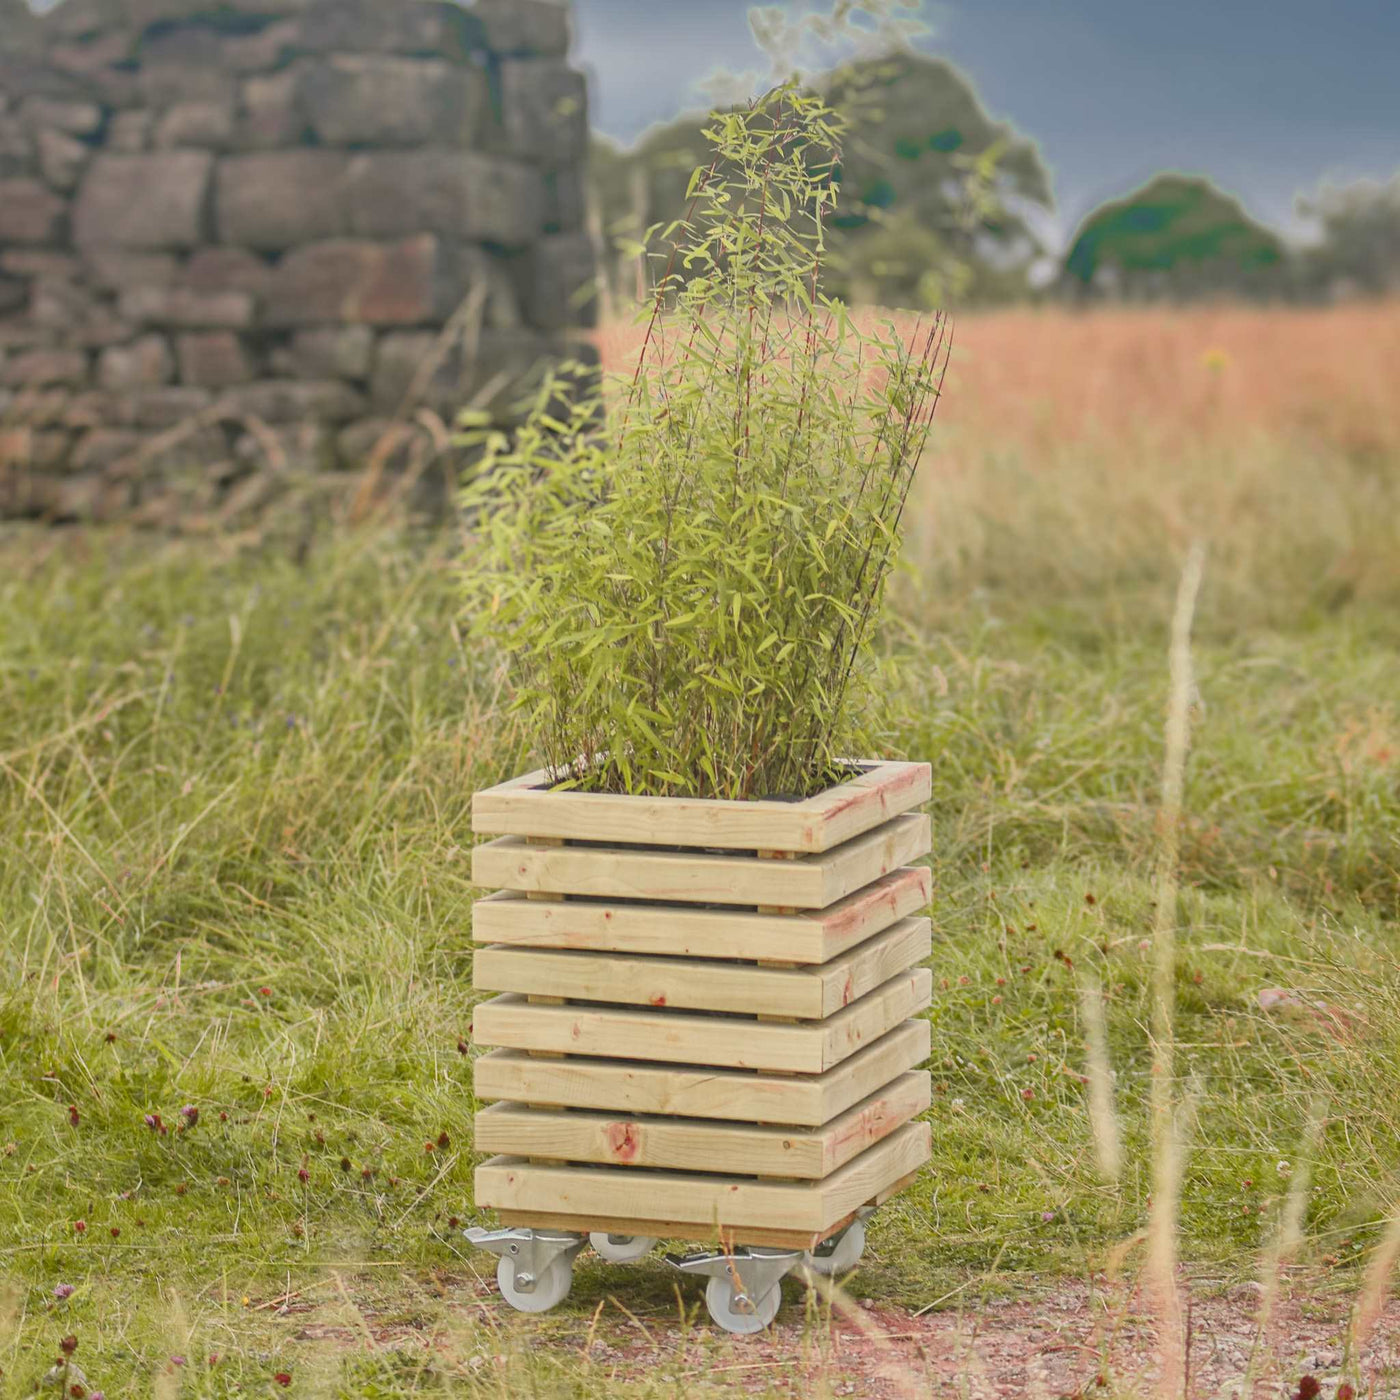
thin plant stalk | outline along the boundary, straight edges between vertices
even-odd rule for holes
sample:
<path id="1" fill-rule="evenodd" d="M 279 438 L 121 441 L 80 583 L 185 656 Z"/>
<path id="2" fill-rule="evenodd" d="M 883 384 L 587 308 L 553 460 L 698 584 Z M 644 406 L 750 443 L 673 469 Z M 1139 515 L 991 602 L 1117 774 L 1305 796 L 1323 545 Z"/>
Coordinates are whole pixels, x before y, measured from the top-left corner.
<path id="1" fill-rule="evenodd" d="M 1400 1207 L 1390 1217 L 1381 1238 L 1371 1256 L 1355 1309 L 1351 1331 L 1351 1352 L 1354 1362 L 1358 1364 L 1362 1353 L 1368 1344 L 1384 1309 L 1390 1281 L 1400 1260 Z"/>
<path id="2" fill-rule="evenodd" d="M 1121 1126 L 1114 1102 L 1111 1064 L 1109 1054 L 1102 988 L 1084 981 L 1080 987 L 1080 1011 L 1085 1033 L 1086 1067 L 1089 1084 L 1088 1102 L 1090 1121 L 1100 1173 L 1105 1182 L 1116 1184 L 1120 1179 L 1123 1156 Z"/>
<path id="3" fill-rule="evenodd" d="M 1205 548 L 1199 541 L 1190 550 L 1180 579 L 1171 631 L 1169 695 L 1161 804 L 1158 822 L 1158 861 L 1153 946 L 1151 1038 L 1152 1044 L 1150 1108 L 1153 1157 L 1153 1192 L 1149 1215 L 1146 1278 L 1148 1297 L 1157 1322 L 1158 1394 L 1165 1400 L 1179 1400 L 1185 1380 L 1184 1318 L 1177 1276 L 1177 1242 L 1182 1164 L 1179 1115 L 1174 1078 L 1174 1025 L 1177 915 L 1181 825 L 1194 684 L 1190 635 L 1204 570 Z"/>
<path id="4" fill-rule="evenodd" d="M 1303 1225 L 1311 1186 L 1312 1166 L 1326 1118 L 1326 1103 L 1318 1097 L 1312 1103 L 1298 1162 L 1292 1166 L 1284 1202 L 1270 1242 L 1261 1259 L 1260 1299 L 1255 1338 L 1245 1375 L 1245 1393 L 1249 1392 L 1260 1348 L 1266 1344 L 1277 1306 L 1284 1268 L 1301 1243 Z"/>

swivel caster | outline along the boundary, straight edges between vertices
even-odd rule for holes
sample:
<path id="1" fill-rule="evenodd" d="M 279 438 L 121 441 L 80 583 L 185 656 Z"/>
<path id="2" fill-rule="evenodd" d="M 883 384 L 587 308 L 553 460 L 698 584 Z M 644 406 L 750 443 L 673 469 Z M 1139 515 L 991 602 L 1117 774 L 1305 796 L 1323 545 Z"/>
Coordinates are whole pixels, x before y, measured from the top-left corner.
<path id="1" fill-rule="evenodd" d="M 722 1330 L 741 1335 L 751 1335 L 762 1331 L 772 1323 L 781 1305 L 781 1280 L 804 1260 L 800 1251 L 746 1247 L 731 1253 L 709 1253 L 679 1258 L 672 1256 L 667 1261 L 684 1272 L 708 1276 L 706 1302 L 711 1318 Z"/>
<path id="2" fill-rule="evenodd" d="M 634 1262 L 648 1255 L 658 1242 L 654 1238 L 613 1234 L 601 1231 L 590 1233 L 589 1240 L 595 1252 L 608 1261 L 616 1263 Z"/>
<path id="3" fill-rule="evenodd" d="M 544 1313 L 567 1297 L 571 1287 L 573 1259 L 586 1243 L 581 1235 L 558 1232 L 512 1229 L 493 1231 L 474 1226 L 463 1233 L 470 1243 L 498 1255 L 497 1281 L 503 1297 L 516 1310 L 527 1313 Z"/>
<path id="4" fill-rule="evenodd" d="M 725 1331 L 738 1335 L 752 1335 L 764 1331 L 775 1318 L 782 1302 L 780 1281 L 771 1285 L 765 1293 L 754 1299 L 737 1287 L 732 1279 L 715 1276 L 710 1278 L 706 1288 L 706 1307 L 713 1321 Z"/>
<path id="5" fill-rule="evenodd" d="M 830 1277 L 846 1273 L 855 1268 L 863 1255 L 866 1243 L 866 1229 L 863 1219 L 857 1219 L 842 1232 L 826 1240 L 805 1255 L 804 1262 L 808 1270 L 815 1274 Z"/>
<path id="6" fill-rule="evenodd" d="M 568 1295 L 572 1284 L 572 1260 L 566 1255 L 558 1255 L 537 1275 L 532 1275 L 515 1260 L 506 1255 L 500 1258 L 497 1269 L 497 1281 L 503 1298 L 515 1310 L 525 1313 L 544 1313 L 556 1306 Z"/>

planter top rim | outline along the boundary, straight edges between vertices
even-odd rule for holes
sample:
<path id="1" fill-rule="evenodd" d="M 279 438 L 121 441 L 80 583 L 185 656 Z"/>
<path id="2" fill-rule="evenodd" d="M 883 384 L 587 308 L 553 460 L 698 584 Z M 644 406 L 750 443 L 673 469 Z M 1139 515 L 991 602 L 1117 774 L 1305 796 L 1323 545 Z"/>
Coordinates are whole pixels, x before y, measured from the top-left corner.
<path id="1" fill-rule="evenodd" d="M 777 799 L 739 800 L 636 796 L 551 789 L 547 771 L 538 770 L 474 794 L 473 830 L 479 834 L 563 841 L 571 840 L 803 854 L 822 853 L 927 802 L 931 794 L 930 764 L 863 759 L 850 765 L 858 770 L 853 777 L 811 797 L 793 801 Z"/>

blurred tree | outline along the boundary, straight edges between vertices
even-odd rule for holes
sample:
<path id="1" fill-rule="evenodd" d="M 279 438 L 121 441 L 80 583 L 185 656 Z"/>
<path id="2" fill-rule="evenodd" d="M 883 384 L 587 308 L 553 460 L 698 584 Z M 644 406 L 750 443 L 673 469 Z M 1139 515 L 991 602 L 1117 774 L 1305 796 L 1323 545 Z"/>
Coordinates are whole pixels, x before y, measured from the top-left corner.
<path id="1" fill-rule="evenodd" d="M 832 103 L 850 122 L 843 150 L 840 200 L 835 221 L 831 289 L 851 301 L 926 308 L 953 298 L 970 301 L 1001 300 L 1027 293 L 1029 267 L 1044 250 L 1027 217 L 1033 209 L 1046 213 L 1054 206 L 1049 175 L 1034 144 L 987 114 L 971 82 L 948 62 L 908 51 L 845 66 L 827 84 Z"/>
<path id="2" fill-rule="evenodd" d="M 1083 294 L 1186 298 L 1219 295 L 1267 296 L 1288 294 L 1292 289 L 1292 266 L 1280 237 L 1250 218 L 1237 201 L 1203 178 L 1163 173 L 1126 198 L 1102 205 L 1083 223 L 1066 257 L 1062 281 L 1067 290 Z"/>
<path id="3" fill-rule="evenodd" d="M 1400 292 L 1400 174 L 1386 182 L 1363 180 L 1342 187 L 1326 186 L 1317 195 L 1299 201 L 1299 213 L 1319 221 L 1323 238 L 1319 245 L 1306 251 L 1303 258 L 1303 277 L 1308 290 L 1333 296 L 1352 294 L 1384 295 Z"/>
<path id="4" fill-rule="evenodd" d="M 825 289 L 850 301 L 925 309 L 955 297 L 965 300 L 1005 299 L 1025 292 L 1030 265 L 1043 250 L 1026 213 L 1053 205 L 1049 176 L 1034 145 L 988 115 L 971 83 L 950 64 L 909 50 L 862 58 L 813 79 L 848 123 L 840 172 L 841 196 L 831 238 Z M 594 139 L 590 190 L 614 248 L 607 279 L 624 294 L 636 290 L 643 232 L 684 216 L 692 170 L 711 159 L 702 132 L 707 118 L 693 114 L 652 130 L 627 150 L 603 137 Z M 660 254 L 654 236 L 648 252 Z"/>

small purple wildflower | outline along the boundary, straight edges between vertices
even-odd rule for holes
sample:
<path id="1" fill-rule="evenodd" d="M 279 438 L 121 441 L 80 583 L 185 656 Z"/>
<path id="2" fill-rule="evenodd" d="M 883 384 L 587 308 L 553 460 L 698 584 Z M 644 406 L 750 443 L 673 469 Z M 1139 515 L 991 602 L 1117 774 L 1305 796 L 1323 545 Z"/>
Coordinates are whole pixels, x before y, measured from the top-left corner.
<path id="1" fill-rule="evenodd" d="M 197 1106 L 188 1104 L 180 1108 L 180 1114 L 186 1121 L 187 1126 L 192 1128 L 197 1124 L 200 1112 Z"/>
<path id="2" fill-rule="evenodd" d="M 75 1287 L 71 1284 L 61 1283 L 54 1288 L 54 1296 L 60 1301 L 65 1300 L 71 1297 L 75 1291 Z"/>
<path id="3" fill-rule="evenodd" d="M 1055 1212 L 1047 1210 L 1041 1212 L 1041 1217 L 1042 1221 L 1047 1223 L 1053 1221 L 1055 1218 Z"/>

